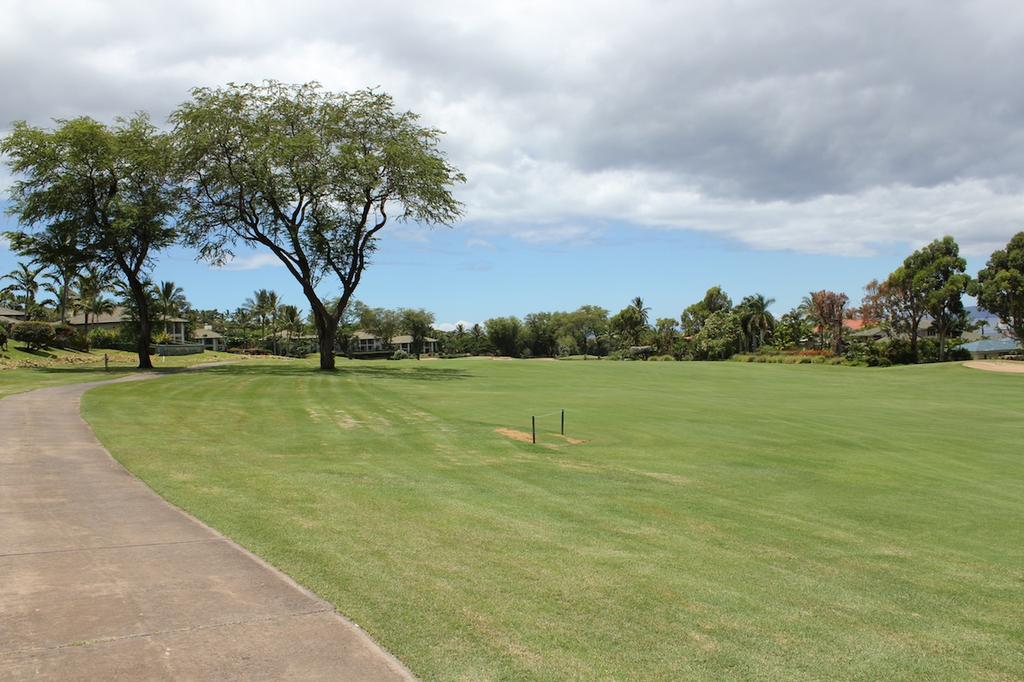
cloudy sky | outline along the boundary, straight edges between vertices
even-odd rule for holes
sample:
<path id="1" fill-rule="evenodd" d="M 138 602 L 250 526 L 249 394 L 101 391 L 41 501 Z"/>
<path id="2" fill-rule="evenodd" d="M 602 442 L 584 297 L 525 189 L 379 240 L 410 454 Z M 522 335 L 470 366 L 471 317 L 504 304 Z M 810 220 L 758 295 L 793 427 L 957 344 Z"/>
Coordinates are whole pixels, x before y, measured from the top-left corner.
<path id="1" fill-rule="evenodd" d="M 1019 76 L 1024 57 L 1024 5 L 992 0 L 823 2 L 819 0 L 647 2 L 189 2 L 66 2 L 0 0 L 0 131 L 17 118 L 45 125 L 50 119 L 85 114 L 104 120 L 140 109 L 162 122 L 193 86 L 257 80 L 317 81 L 334 90 L 378 86 L 446 132 L 445 149 L 470 180 L 458 193 L 467 206 L 465 220 L 450 231 L 399 226 L 387 238 L 359 296 L 371 304 L 426 306 L 446 322 L 596 303 L 615 309 L 641 294 L 660 316 L 674 316 L 712 284 L 723 284 L 735 298 L 759 290 L 787 309 L 810 289 L 840 288 L 859 300 L 864 281 L 885 274 L 912 248 L 946 233 L 957 237 L 973 268 L 1024 225 L 1024 93 Z M 273 286 L 300 304 L 299 290 L 262 253 L 242 254 L 229 268 L 215 271 L 178 249 L 160 261 L 154 276 L 179 282 L 197 306 L 234 307 L 257 286 Z M 0 268 L 9 269 L 15 257 L 0 246 Z"/>

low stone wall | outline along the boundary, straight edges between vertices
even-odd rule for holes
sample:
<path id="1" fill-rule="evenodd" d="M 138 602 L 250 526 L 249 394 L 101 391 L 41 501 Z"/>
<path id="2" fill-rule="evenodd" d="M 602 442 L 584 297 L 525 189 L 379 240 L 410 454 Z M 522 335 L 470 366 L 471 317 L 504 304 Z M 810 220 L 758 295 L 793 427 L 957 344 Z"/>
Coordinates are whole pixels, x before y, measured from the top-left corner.
<path id="1" fill-rule="evenodd" d="M 204 353 L 204 346 L 201 344 L 154 344 L 153 349 L 153 354 L 161 356 L 177 356 Z"/>

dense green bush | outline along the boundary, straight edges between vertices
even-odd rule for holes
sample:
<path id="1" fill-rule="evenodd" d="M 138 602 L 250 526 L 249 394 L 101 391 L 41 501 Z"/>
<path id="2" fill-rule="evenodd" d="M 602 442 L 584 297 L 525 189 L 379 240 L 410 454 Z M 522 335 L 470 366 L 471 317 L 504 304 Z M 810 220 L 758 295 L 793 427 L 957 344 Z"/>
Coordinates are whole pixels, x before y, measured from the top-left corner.
<path id="1" fill-rule="evenodd" d="M 53 326 L 48 323 L 27 321 L 14 324 L 11 331 L 11 338 L 25 344 L 29 350 L 33 350 L 47 347 L 53 344 L 55 340 L 55 331 Z"/>
<path id="2" fill-rule="evenodd" d="M 61 324 L 54 327 L 54 340 L 53 344 L 57 347 L 67 349 L 72 349 L 86 352 L 89 348 L 89 343 L 83 332 L 67 324 Z"/>
<path id="3" fill-rule="evenodd" d="M 7 344 L 10 333 L 10 325 L 5 322 L 0 322 L 0 349 L 7 350 Z"/>
<path id="4" fill-rule="evenodd" d="M 731 312 L 719 311 L 710 315 L 705 321 L 701 329 L 694 338 L 694 346 L 693 351 L 695 359 L 714 360 L 722 360 L 731 358 L 742 347 L 743 332 L 737 316 Z"/>
<path id="5" fill-rule="evenodd" d="M 407 352 L 401 349 L 399 349 L 394 351 L 390 358 L 392 360 L 404 360 L 412 358 L 413 356 Z"/>
<path id="6" fill-rule="evenodd" d="M 118 330 L 100 328 L 90 331 L 88 335 L 88 344 L 90 348 L 95 348 L 125 350 L 130 351 L 135 349 L 133 341 L 127 337 Z"/>

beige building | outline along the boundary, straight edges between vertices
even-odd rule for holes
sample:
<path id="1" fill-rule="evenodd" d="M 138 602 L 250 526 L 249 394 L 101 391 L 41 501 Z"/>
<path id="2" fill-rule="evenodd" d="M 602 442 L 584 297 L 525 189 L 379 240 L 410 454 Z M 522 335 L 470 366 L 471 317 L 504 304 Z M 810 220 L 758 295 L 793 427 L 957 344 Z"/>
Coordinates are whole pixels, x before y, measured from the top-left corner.
<path id="1" fill-rule="evenodd" d="M 122 324 L 130 323 L 131 319 L 124 307 L 116 306 L 111 313 L 103 313 L 99 315 L 89 315 L 87 322 L 85 313 L 79 313 L 68 319 L 68 324 L 77 328 L 90 331 L 97 329 L 104 329 L 114 331 L 118 330 Z M 168 317 L 154 322 L 154 333 L 163 330 L 167 332 L 172 342 L 177 343 L 186 343 L 186 325 L 188 321 L 182 318 L 174 317 Z"/>
<path id="2" fill-rule="evenodd" d="M 211 325 L 204 325 L 202 329 L 195 330 L 192 334 L 192 338 L 194 342 L 200 343 L 204 346 L 204 350 L 219 351 L 225 350 L 226 345 L 223 335 L 213 330 Z"/>
<path id="3" fill-rule="evenodd" d="M 353 335 L 355 342 L 352 353 L 380 353 L 386 351 L 383 340 L 372 334 L 362 331 L 356 331 Z M 409 335 L 397 335 L 391 339 L 391 349 L 399 349 L 414 355 L 413 338 Z M 422 354 L 436 354 L 438 350 L 438 340 L 430 337 L 425 337 L 423 343 Z"/>

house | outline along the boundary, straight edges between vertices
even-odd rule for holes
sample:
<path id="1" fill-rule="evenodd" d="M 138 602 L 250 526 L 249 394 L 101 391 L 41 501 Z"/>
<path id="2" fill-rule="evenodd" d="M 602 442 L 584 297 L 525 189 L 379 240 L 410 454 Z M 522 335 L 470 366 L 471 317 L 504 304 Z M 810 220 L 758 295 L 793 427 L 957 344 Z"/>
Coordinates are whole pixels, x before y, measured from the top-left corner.
<path id="1" fill-rule="evenodd" d="M 78 313 L 67 320 L 68 324 L 84 331 L 86 327 L 91 331 L 97 329 L 116 331 L 124 324 L 132 322 L 131 317 L 123 306 L 116 306 L 111 313 L 102 313 L 98 315 L 89 315 L 88 324 L 86 324 L 85 313 Z M 186 343 L 186 325 L 188 321 L 182 318 L 174 317 L 167 317 L 154 322 L 154 332 L 160 331 L 162 327 L 168 334 L 173 343 Z"/>
<path id="2" fill-rule="evenodd" d="M 12 309 L 0 306 L 0 322 L 12 325 L 18 322 L 25 321 L 26 317 L 26 313 L 23 311 Z"/>
<path id="3" fill-rule="evenodd" d="M 995 358 L 1021 351 L 1021 344 L 1017 341 L 1011 338 L 994 338 L 975 341 L 961 345 L 959 348 L 968 351 L 973 359 L 982 359 Z"/>
<path id="4" fill-rule="evenodd" d="M 362 331 L 356 331 L 353 335 L 353 354 L 370 353 L 380 353 L 388 351 L 382 339 L 372 334 Z M 415 353 L 413 346 L 413 338 L 409 335 L 397 335 L 391 339 L 391 350 L 399 349 L 411 354 Z M 425 337 L 423 341 L 422 354 L 435 354 L 439 351 L 438 340 L 430 337 Z"/>
<path id="5" fill-rule="evenodd" d="M 858 329 L 850 334 L 851 338 L 863 341 L 878 341 L 888 337 L 882 328 L 876 324 L 870 326 L 861 324 Z M 925 318 L 920 322 L 918 336 L 921 339 L 938 337 L 938 329 L 930 318 Z M 982 335 L 975 331 L 971 330 L 962 332 L 958 337 L 969 341 L 981 340 Z M 910 339 L 908 334 L 902 333 L 895 336 L 905 340 Z M 855 329 L 847 325 L 845 320 L 843 325 L 849 329 Z"/>
<path id="6" fill-rule="evenodd" d="M 223 335 L 213 330 L 211 325 L 204 325 L 203 328 L 193 331 L 192 336 L 193 341 L 203 344 L 204 350 L 217 351 L 221 351 L 225 350 L 226 344 Z"/>

